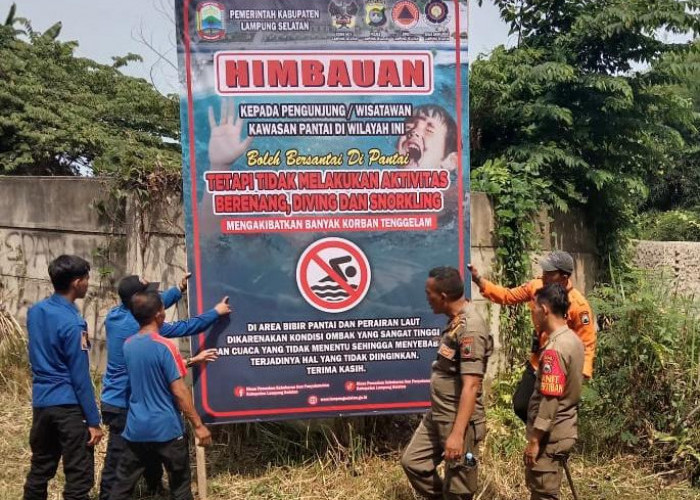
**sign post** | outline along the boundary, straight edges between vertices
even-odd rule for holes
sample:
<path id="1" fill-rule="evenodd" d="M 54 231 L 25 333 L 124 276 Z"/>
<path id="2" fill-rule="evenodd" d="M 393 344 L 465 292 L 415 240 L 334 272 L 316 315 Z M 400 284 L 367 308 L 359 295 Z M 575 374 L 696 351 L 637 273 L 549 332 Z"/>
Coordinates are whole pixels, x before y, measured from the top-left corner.
<path id="1" fill-rule="evenodd" d="M 218 348 L 219 360 L 195 371 L 194 388 L 196 408 L 207 423 L 420 412 L 427 408 L 430 369 L 443 320 L 430 312 L 425 300 L 424 285 L 429 269 L 446 264 L 463 270 L 469 259 L 469 212 L 467 8 L 466 0 L 256 0 L 176 0 L 180 70 L 184 192 L 188 260 L 194 283 L 190 290 L 191 315 L 202 313 L 228 294 L 234 311 L 228 323 L 219 323 L 193 340 L 192 349 Z"/>

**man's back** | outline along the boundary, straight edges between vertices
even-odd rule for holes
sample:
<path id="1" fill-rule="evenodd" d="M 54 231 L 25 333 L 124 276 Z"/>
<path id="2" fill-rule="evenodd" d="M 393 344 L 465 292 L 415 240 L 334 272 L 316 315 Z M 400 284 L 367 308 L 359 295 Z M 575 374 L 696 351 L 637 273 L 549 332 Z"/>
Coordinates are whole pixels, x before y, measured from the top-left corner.
<path id="1" fill-rule="evenodd" d="M 78 402 L 72 382 L 69 354 L 65 348 L 77 343 L 87 351 L 87 324 L 73 304 L 57 294 L 39 302 L 30 308 L 27 319 L 29 354 L 33 378 L 33 406 L 40 407 L 68 404 L 77 404 Z"/>
<path id="2" fill-rule="evenodd" d="M 105 322 L 106 337 L 108 358 L 107 365 L 103 379 L 103 388 L 101 396 L 101 402 L 121 408 L 126 408 L 128 378 L 124 356 L 124 344 L 127 339 L 138 332 L 139 326 L 133 316 L 124 305 L 120 305 L 110 310 L 106 317 Z"/>
<path id="3" fill-rule="evenodd" d="M 182 420 L 171 393 L 170 384 L 186 374 L 186 367 L 176 347 L 167 340 L 157 334 L 139 334 L 128 338 L 124 346 L 124 355 L 128 373 L 130 389 L 129 407 L 126 427 L 123 433 L 125 439 L 136 442 L 165 442 L 182 436 L 184 431 Z"/>

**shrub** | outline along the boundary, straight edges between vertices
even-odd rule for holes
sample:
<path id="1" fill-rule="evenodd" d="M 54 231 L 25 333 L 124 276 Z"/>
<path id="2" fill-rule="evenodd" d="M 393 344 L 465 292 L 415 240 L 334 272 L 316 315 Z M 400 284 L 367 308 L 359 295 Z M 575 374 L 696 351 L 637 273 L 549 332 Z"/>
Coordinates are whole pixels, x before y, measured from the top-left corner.
<path id="1" fill-rule="evenodd" d="M 639 220 L 639 237 L 643 239 L 657 241 L 700 241 L 700 210 L 673 210 L 666 212 L 652 212 L 642 215 Z"/>
<path id="2" fill-rule="evenodd" d="M 674 467 L 697 479 L 700 469 L 700 306 L 694 297 L 684 296 L 670 286 L 668 280 L 658 273 L 630 271 L 611 284 L 597 287 L 591 301 L 594 309 L 599 315 L 600 328 L 595 378 L 587 387 L 587 396 L 582 407 L 582 438 L 584 445 L 615 452 L 628 447 L 648 457 L 654 465 L 664 468 Z"/>
<path id="3" fill-rule="evenodd" d="M 22 329 L 13 316 L 0 305 L 0 387 L 7 389 L 11 388 L 20 389 L 28 387 L 29 373 L 29 365 L 26 338 Z"/>

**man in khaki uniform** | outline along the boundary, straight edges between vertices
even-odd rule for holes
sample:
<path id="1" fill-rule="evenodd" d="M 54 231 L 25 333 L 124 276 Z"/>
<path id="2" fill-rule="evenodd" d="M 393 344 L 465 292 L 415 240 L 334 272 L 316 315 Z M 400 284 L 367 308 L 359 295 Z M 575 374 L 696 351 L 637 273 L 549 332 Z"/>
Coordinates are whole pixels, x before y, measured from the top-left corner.
<path id="1" fill-rule="evenodd" d="M 539 331 L 546 332 L 548 339 L 540 354 L 534 392 L 529 402 L 527 425 L 527 446 L 524 453 L 527 486 L 531 493 L 531 500 L 558 500 L 562 477 L 562 466 L 577 439 L 577 427 L 578 407 L 583 382 L 584 348 L 582 341 L 567 325 L 566 315 L 570 305 L 566 289 L 560 284 L 548 284 L 536 292 L 533 316 Z"/>
<path id="2" fill-rule="evenodd" d="M 411 484 L 419 495 L 432 499 L 471 499 L 476 491 L 478 474 L 477 465 L 467 466 L 464 462 L 464 456 L 468 451 L 476 458 L 478 445 L 485 435 L 485 416 L 482 398 L 482 380 L 487 368 L 488 359 L 493 350 L 493 340 L 483 319 L 476 310 L 474 305 L 464 298 L 464 283 L 456 268 L 440 267 L 430 271 L 426 284 L 427 301 L 434 313 L 446 315 L 449 319 L 447 326 L 443 331 L 436 359 L 433 363 L 430 388 L 431 396 L 431 408 L 424 417 L 402 457 L 401 462 Z M 437 467 L 444 459 L 446 463 L 444 479 L 437 474 Z"/>

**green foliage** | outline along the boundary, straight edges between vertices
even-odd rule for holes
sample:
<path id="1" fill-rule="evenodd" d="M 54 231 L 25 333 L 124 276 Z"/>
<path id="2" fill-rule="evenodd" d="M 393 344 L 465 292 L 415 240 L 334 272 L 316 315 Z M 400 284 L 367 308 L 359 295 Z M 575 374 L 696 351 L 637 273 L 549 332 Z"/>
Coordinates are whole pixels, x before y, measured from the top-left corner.
<path id="1" fill-rule="evenodd" d="M 497 48 L 488 59 L 477 60 L 472 66 L 470 95 L 472 168 L 476 186 L 489 186 L 494 164 L 504 166 L 508 176 L 520 178 L 527 186 L 517 191 L 533 195 L 524 205 L 509 204 L 502 207 L 516 214 L 514 240 L 524 239 L 535 208 L 582 206 L 597 233 L 599 253 L 621 262 L 624 243 L 635 215 L 648 196 L 650 186 L 659 182 L 663 174 L 685 159 L 688 141 L 697 139 L 698 116 L 687 94 L 679 90 L 689 63 L 681 56 L 691 51 L 691 44 L 666 43 L 656 35 L 664 29 L 679 34 L 699 31 L 698 0 L 683 2 L 672 0 L 576 0 L 494 0 L 504 18 L 519 37 L 519 45 L 513 49 Z M 525 260 L 516 263 L 513 256 L 501 261 L 504 268 L 528 268 Z M 632 66 L 649 63 L 649 71 L 631 72 Z M 514 285 L 514 274 L 504 273 L 503 282 Z M 521 195 L 510 199 L 521 203 Z M 495 175 L 503 175 L 502 167 Z"/>
<path id="2" fill-rule="evenodd" d="M 665 212 L 648 212 L 639 217 L 639 231 L 637 235 L 640 239 L 659 241 L 691 241 L 700 242 L 700 210 L 673 210 Z"/>
<path id="3" fill-rule="evenodd" d="M 512 406 L 512 397 L 521 378 L 522 370 L 513 369 L 498 373 L 491 383 L 488 393 L 488 400 L 486 405 L 487 419 L 487 433 L 484 445 L 492 456 L 504 458 L 521 457 L 526 444 L 526 435 L 524 423 L 514 414 Z"/>
<path id="4" fill-rule="evenodd" d="M 538 201 L 540 194 L 550 192 L 551 183 L 539 176 L 537 170 L 530 165 L 513 162 L 509 168 L 501 158 L 495 161 L 488 161 L 480 168 L 472 172 L 472 188 L 489 194 L 494 202 L 496 222 L 495 236 L 496 258 L 495 273 L 508 283 L 521 283 L 529 277 L 531 267 L 528 252 L 523 250 L 531 249 L 536 239 L 537 226 L 534 217 L 539 208 Z M 531 329 L 531 323 L 526 305 L 519 305 L 501 309 L 499 324 L 508 365 L 512 367 L 521 362 L 529 350 L 529 335 L 523 334 Z"/>
<path id="5" fill-rule="evenodd" d="M 695 298 L 682 295 L 661 275 L 636 271 L 616 278 L 613 284 L 597 287 L 591 301 L 594 309 L 600 313 L 602 331 L 599 336 L 595 377 L 589 385 L 587 402 L 582 406 L 582 435 L 584 444 L 595 449 L 614 451 L 631 447 L 644 451 L 652 460 L 661 462 L 666 467 L 681 468 L 696 475 L 700 474 L 700 304 Z"/>
<path id="6" fill-rule="evenodd" d="M 682 155 L 675 163 L 660 171 L 661 180 L 650 185 L 650 197 L 644 208 L 664 210 L 700 207 L 700 140 L 696 132 L 684 135 L 685 147 Z M 687 51 L 677 54 L 667 54 L 656 67 L 655 77 L 660 81 L 672 81 L 679 82 L 672 86 L 680 98 L 692 101 L 695 114 L 700 114 L 700 40 L 696 40 Z"/>
<path id="7" fill-rule="evenodd" d="M 140 58 L 133 54 L 116 58 L 113 66 L 99 64 L 91 60 L 74 56 L 77 42 L 61 42 L 57 40 L 61 27 L 59 22 L 42 34 L 34 30 L 29 21 L 16 17 L 16 8 L 13 4 L 6 22 L 0 28 L 0 174 L 72 175 L 84 168 L 91 169 L 97 174 L 133 177 L 132 168 L 148 173 L 158 167 L 177 175 L 180 169 L 178 100 L 173 96 L 167 97 L 160 94 L 147 81 L 123 75 L 117 68 Z"/>

